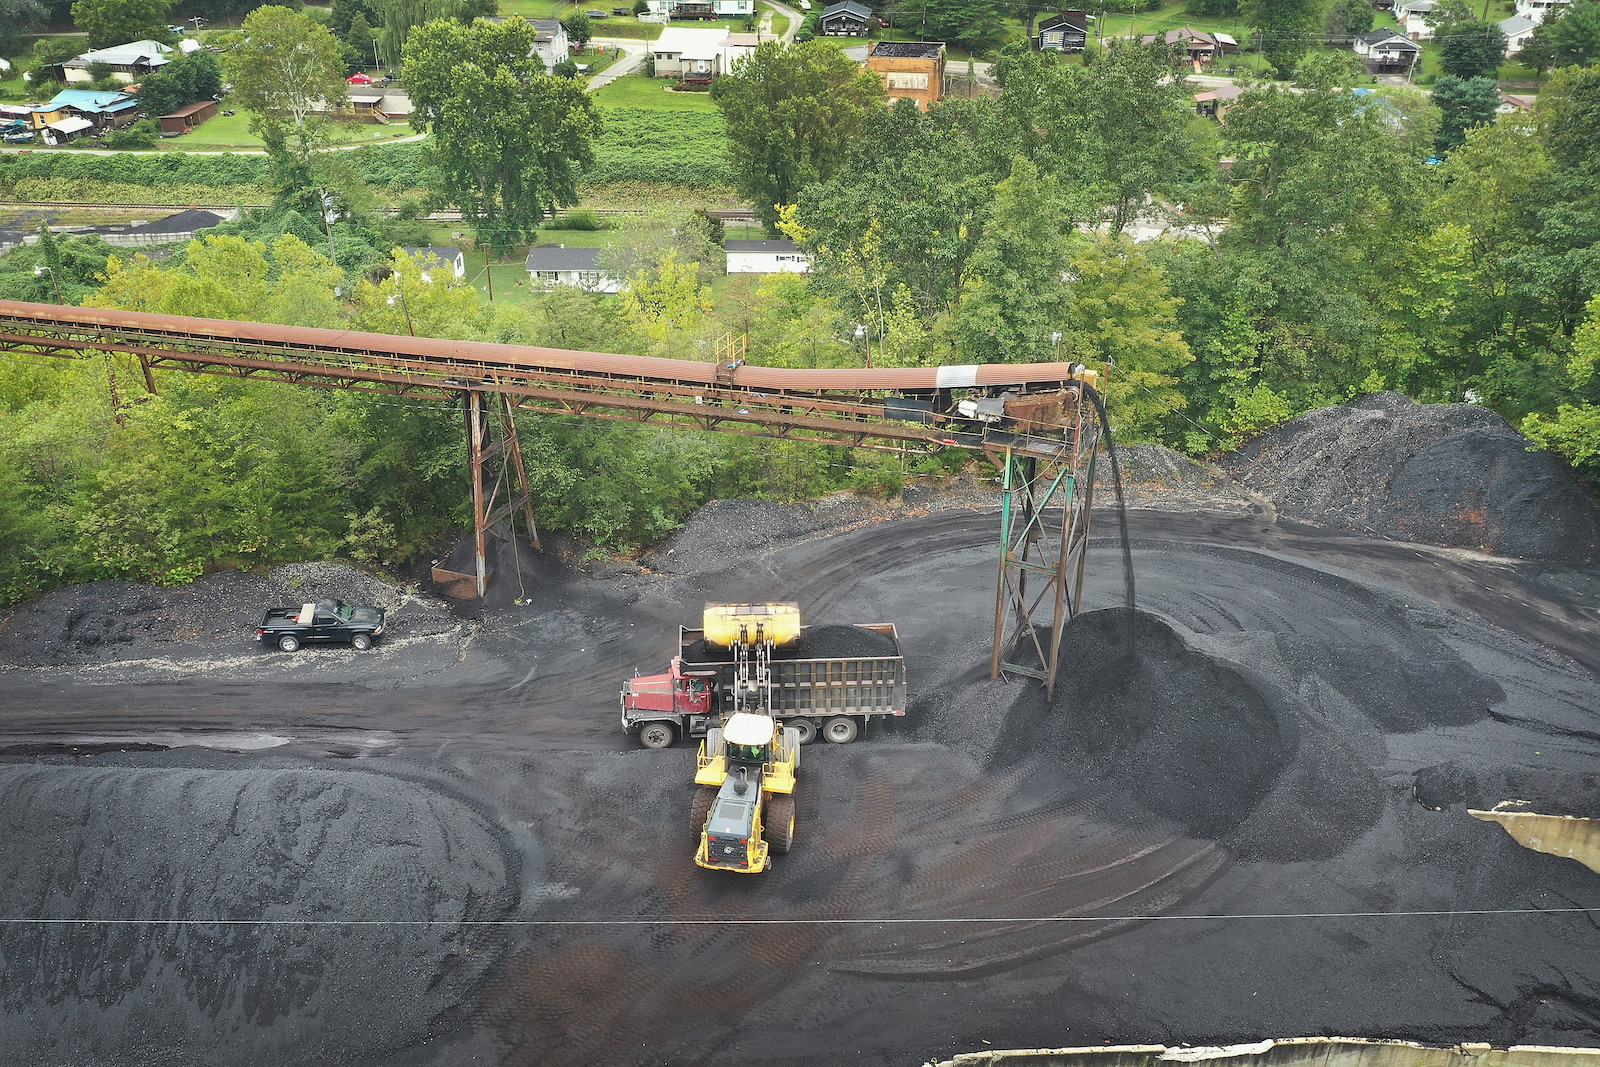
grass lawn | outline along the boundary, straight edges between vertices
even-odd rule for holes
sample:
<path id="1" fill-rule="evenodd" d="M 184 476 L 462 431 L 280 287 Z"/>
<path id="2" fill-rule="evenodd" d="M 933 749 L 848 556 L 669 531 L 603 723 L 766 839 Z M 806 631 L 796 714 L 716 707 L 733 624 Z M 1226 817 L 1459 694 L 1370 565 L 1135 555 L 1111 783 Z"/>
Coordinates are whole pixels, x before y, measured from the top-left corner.
<path id="1" fill-rule="evenodd" d="M 587 67 L 586 76 L 592 76 L 599 73 L 617 61 L 621 53 L 609 48 L 602 52 L 591 48 L 580 51 L 572 51 L 572 58 L 574 62 Z"/>
<path id="2" fill-rule="evenodd" d="M 517 15 L 527 19 L 556 17 L 558 12 L 573 6 L 568 0 L 500 0 L 498 11 L 499 16 Z"/>
<path id="3" fill-rule="evenodd" d="M 1187 9 L 1187 3 L 1178 3 L 1139 15 L 1107 13 L 1099 27 L 1100 34 L 1105 37 L 1163 33 L 1169 30 L 1186 26 L 1208 32 L 1220 31 L 1234 37 L 1242 47 L 1249 41 L 1252 31 L 1248 25 L 1236 19 L 1191 15 Z"/>
<path id="4" fill-rule="evenodd" d="M 231 116 L 220 115 L 182 137 L 159 141 L 160 148 L 165 151 L 186 152 L 262 148 L 262 141 L 248 131 L 248 115 L 242 110 Z M 407 124 L 370 125 L 355 123 L 340 123 L 332 125 L 332 136 L 334 144 L 380 143 L 415 133 Z"/>
<path id="5" fill-rule="evenodd" d="M 668 87 L 675 83 L 670 79 L 653 79 L 640 74 L 627 74 L 600 88 L 593 96 L 605 108 L 639 108 L 712 112 L 717 110 L 708 92 L 672 92 Z"/>
<path id="6" fill-rule="evenodd" d="M 659 37 L 664 27 L 661 23 L 641 22 L 631 17 L 610 17 L 604 20 L 596 20 L 592 22 L 592 31 L 596 37 L 622 38 L 636 40 L 655 40 Z"/>
<path id="7" fill-rule="evenodd" d="M 762 5 L 764 10 L 770 12 L 772 16 L 771 31 L 773 35 L 781 38 L 788 30 L 790 22 L 787 16 L 779 13 L 774 9 L 766 5 Z"/>

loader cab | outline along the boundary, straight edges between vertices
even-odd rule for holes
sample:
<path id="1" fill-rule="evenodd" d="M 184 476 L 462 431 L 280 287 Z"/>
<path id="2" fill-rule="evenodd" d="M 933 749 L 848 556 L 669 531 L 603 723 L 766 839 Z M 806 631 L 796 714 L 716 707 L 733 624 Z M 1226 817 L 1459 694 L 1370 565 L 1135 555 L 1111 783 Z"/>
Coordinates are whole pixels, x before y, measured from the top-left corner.
<path id="1" fill-rule="evenodd" d="M 730 768 L 736 765 L 752 765 L 759 766 L 773 760 L 774 720 L 767 716 L 740 712 L 730 716 L 722 731 L 723 753 Z"/>

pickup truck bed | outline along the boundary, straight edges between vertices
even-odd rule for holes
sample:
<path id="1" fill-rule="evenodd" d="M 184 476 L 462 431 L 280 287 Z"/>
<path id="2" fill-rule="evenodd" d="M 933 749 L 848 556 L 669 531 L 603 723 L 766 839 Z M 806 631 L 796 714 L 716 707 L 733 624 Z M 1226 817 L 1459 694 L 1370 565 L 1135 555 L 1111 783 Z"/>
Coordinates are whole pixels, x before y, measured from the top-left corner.
<path id="1" fill-rule="evenodd" d="M 327 599 L 304 603 L 300 608 L 275 608 L 267 610 L 257 630 L 256 639 L 265 644 L 275 644 L 284 651 L 294 651 L 305 643 L 349 643 L 361 651 L 370 648 L 374 640 L 385 631 L 386 612 L 379 608 L 354 605 L 341 601 Z"/>

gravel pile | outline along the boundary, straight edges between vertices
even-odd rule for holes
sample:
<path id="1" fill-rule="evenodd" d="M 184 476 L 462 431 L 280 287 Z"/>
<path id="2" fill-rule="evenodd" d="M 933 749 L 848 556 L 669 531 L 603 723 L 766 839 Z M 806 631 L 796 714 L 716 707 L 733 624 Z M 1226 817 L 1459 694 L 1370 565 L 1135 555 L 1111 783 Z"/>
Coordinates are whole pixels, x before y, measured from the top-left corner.
<path id="1" fill-rule="evenodd" d="M 1600 558 L 1600 508 L 1558 458 L 1529 450 L 1528 442 L 1496 414 L 1474 404 L 1420 405 L 1397 393 L 1373 394 L 1353 404 L 1310 412 L 1266 433 L 1223 462 L 1239 483 L 1270 498 L 1285 515 L 1416 542 L 1485 550 L 1496 554 L 1581 564 Z"/>
<path id="2" fill-rule="evenodd" d="M 790 541 L 819 529 L 821 525 L 804 504 L 783 505 L 761 499 L 731 499 L 710 501 L 691 515 L 682 529 L 644 557 L 643 561 L 650 569 L 670 574 L 705 573 L 748 562 L 760 550 Z"/>
<path id="3" fill-rule="evenodd" d="M 388 611 L 389 639 L 449 632 L 458 624 L 441 602 L 419 596 L 343 563 L 323 562 L 278 567 L 265 576 L 242 572 L 220 572 L 183 587 L 158 587 L 118 581 L 103 581 L 62 588 L 0 616 L 0 666 L 34 667 L 112 662 L 192 650 L 203 654 L 253 643 L 254 631 L 266 610 L 329 597 L 382 607 Z"/>

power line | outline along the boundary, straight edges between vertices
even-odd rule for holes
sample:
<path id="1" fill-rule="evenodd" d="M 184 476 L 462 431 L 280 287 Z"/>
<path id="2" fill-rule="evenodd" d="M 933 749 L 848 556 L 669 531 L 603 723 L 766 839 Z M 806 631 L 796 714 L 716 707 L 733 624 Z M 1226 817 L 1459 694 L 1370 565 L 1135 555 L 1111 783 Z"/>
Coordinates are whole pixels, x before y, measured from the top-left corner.
<path id="1" fill-rule="evenodd" d="M 904 917 L 832 918 L 789 917 L 740 919 L 721 918 L 551 919 L 414 919 L 308 919 L 101 918 L 0 917 L 0 924 L 18 926 L 270 926 L 333 927 L 399 926 L 426 928 L 556 927 L 561 928 L 698 926 L 728 927 L 745 926 L 857 926 L 890 927 L 958 925 L 1020 925 L 1136 922 L 1210 922 L 1378 919 L 1537 917 L 1568 914 L 1583 915 L 1600 914 L 1600 907 L 1550 908 L 1430 909 L 1396 911 L 1227 913 L 1079 916 L 910 918 Z"/>

